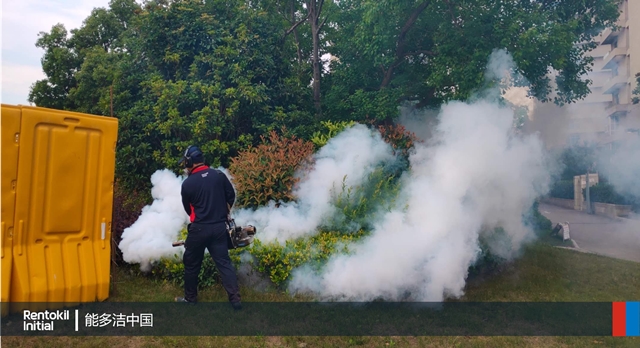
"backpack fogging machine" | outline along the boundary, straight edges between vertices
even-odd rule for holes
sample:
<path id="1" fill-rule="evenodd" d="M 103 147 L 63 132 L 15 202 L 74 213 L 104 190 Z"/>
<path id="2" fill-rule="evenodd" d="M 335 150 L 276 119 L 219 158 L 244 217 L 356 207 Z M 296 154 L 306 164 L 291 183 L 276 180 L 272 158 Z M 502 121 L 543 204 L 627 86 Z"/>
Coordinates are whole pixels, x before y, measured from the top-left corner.
<path id="1" fill-rule="evenodd" d="M 228 236 L 228 247 L 230 250 L 233 249 L 242 248 L 248 246 L 252 243 L 257 230 L 255 226 L 249 225 L 243 227 L 241 226 L 237 226 L 234 219 L 231 218 L 229 212 L 229 216 L 226 225 Z M 171 244 L 175 247 L 185 244 L 185 241 L 177 241 Z M 230 206 L 228 206 L 229 210 L 230 211 Z"/>
<path id="2" fill-rule="evenodd" d="M 255 226 L 249 225 L 242 227 L 236 225 L 234 219 L 230 219 L 227 223 L 227 228 L 229 237 L 228 241 L 228 245 L 229 249 L 235 249 L 244 247 L 248 246 L 252 243 L 257 230 Z"/>

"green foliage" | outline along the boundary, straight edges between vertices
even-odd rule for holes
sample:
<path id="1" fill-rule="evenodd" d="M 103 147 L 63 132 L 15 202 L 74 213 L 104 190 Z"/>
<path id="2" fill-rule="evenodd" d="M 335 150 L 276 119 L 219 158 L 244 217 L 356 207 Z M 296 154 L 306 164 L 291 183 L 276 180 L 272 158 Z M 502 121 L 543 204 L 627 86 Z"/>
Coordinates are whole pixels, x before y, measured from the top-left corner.
<path id="1" fill-rule="evenodd" d="M 256 239 L 253 245 L 248 251 L 254 257 L 255 267 L 256 270 L 268 276 L 271 281 L 277 285 L 283 285 L 289 278 L 293 269 L 305 265 L 310 265 L 317 270 L 333 255 L 337 253 L 349 253 L 348 245 L 356 241 L 366 233 L 362 230 L 356 233 L 350 234 L 344 234 L 336 232 L 322 232 L 312 237 L 302 238 L 292 241 L 286 241 L 285 245 L 281 245 L 277 243 L 265 244 Z"/>
<path id="2" fill-rule="evenodd" d="M 589 145 L 580 146 L 576 145 L 563 150 L 560 156 L 561 163 L 564 167 L 561 176 L 561 180 L 573 180 L 574 176 L 585 175 L 590 167 L 591 168 L 596 161 L 596 147 Z"/>
<path id="3" fill-rule="evenodd" d="M 285 202 L 295 199 L 291 190 L 300 179 L 294 176 L 297 169 L 306 164 L 313 152 L 313 144 L 293 136 L 289 138 L 279 135 L 273 130 L 268 140 L 262 136 L 263 143 L 256 147 L 250 147 L 242 152 L 236 157 L 232 159 L 229 170 L 233 177 L 237 195 L 236 202 L 239 207 L 254 207 L 265 205 L 270 201 Z"/>
<path id="4" fill-rule="evenodd" d="M 614 0 L 595 0 L 575 2 L 495 2 L 484 0 L 467 1 L 464 6 L 449 6 L 441 1 L 327 1 L 314 12 L 300 1 L 258 1 L 248 6 L 245 0 L 215 1 L 146 1 L 141 5 L 132 0 L 112 0 L 107 8 L 95 8 L 79 28 L 68 32 L 60 23 L 38 38 L 36 46 L 44 50 L 42 65 L 46 78 L 34 83 L 28 99 L 40 106 L 106 115 L 112 114 L 120 120 L 116 173 L 121 184 L 131 189 L 149 187 L 148 177 L 158 168 L 165 167 L 177 170 L 177 159 L 188 145 L 195 143 L 202 147 L 210 166 L 228 166 L 232 158 L 250 145 L 258 145 L 260 136 L 285 126 L 299 137 L 322 143 L 326 137 L 312 135 L 319 127 L 317 116 L 332 122 L 388 121 L 396 117 L 401 104 L 410 103 L 416 107 L 437 106 L 445 100 L 466 98 L 483 86 L 487 59 L 493 50 L 504 48 L 513 55 L 519 73 L 529 81 L 532 94 L 546 101 L 552 93 L 547 73 L 550 67 L 559 71 L 556 103 L 569 102 L 586 96 L 589 82 L 580 79 L 590 70 L 591 60 L 582 58 L 585 51 L 595 47 L 594 35 L 617 20 L 617 6 Z M 324 73 L 314 56 L 332 54 L 330 70 Z M 323 112 L 316 109 L 321 95 Z"/>
<path id="5" fill-rule="evenodd" d="M 132 0 L 112 0 L 108 8 L 97 8 L 69 38 L 64 26 L 58 25 L 49 33 L 42 33 L 37 45 L 45 50 L 43 65 L 47 78 L 36 83 L 32 89 L 30 100 L 41 106 L 106 115 L 111 115 L 111 96 L 113 96 L 113 115 L 120 120 L 116 173 L 122 184 L 130 189 L 148 187 L 148 177 L 161 166 L 177 170 L 177 159 L 189 144 L 198 144 L 205 153 L 208 164 L 216 166 L 229 164 L 230 158 L 259 139 L 258 135 L 283 126 L 290 128 L 294 133 L 308 136 L 312 127 L 309 123 L 312 107 L 304 103 L 309 94 L 305 86 L 299 82 L 288 60 L 292 47 L 282 44 L 282 22 L 267 12 L 245 6 L 245 1 L 149 1 L 141 7 Z"/>
<path id="6" fill-rule="evenodd" d="M 404 158 L 407 158 L 410 150 L 418 140 L 415 134 L 409 131 L 403 126 L 394 124 L 395 125 L 382 125 L 378 126 L 378 130 L 379 130 L 384 140 L 392 146 L 394 150 L 395 150 L 402 154 Z"/>
<path id="7" fill-rule="evenodd" d="M 622 195 L 615 190 L 614 186 L 604 181 L 590 187 L 590 198 L 591 202 L 595 202 L 612 204 L 625 205 L 632 205 L 636 203 L 632 198 L 628 198 Z M 582 192 L 584 197 L 586 197 L 586 188 L 582 190 Z"/>
<path id="8" fill-rule="evenodd" d="M 553 101 L 559 104 L 567 103 L 585 97 L 589 92 L 590 80 L 583 80 L 586 73 L 591 70 L 592 58 L 584 59 L 584 53 L 596 47 L 595 36 L 604 28 L 614 24 L 619 15 L 616 0 L 596 0 L 584 2 L 510 1 L 467 0 L 463 7 L 443 1 L 346 0 L 338 3 L 339 11 L 337 20 L 341 29 L 327 36 L 332 43 L 328 51 L 339 59 L 332 63 L 330 76 L 326 80 L 325 103 L 336 117 L 350 117 L 358 121 L 365 114 L 374 119 L 389 119 L 397 116 L 397 107 L 401 101 L 415 102 L 418 108 L 437 105 L 447 100 L 468 98 L 482 86 L 488 57 L 496 49 L 505 49 L 511 53 L 516 63 L 518 72 L 528 80 L 532 95 L 544 101 L 550 101 L 556 91 Z M 554 91 L 547 74 L 550 67 L 559 71 Z M 520 84 L 524 81 L 513 81 Z"/>
<path id="9" fill-rule="evenodd" d="M 551 230 L 552 228 L 552 222 L 539 212 L 539 202 L 535 201 L 527 214 L 525 214 L 524 221 L 525 225 L 532 227 L 535 232 L 539 235 L 541 235 Z"/>
<path id="10" fill-rule="evenodd" d="M 325 128 L 323 131 L 314 132 L 311 141 L 317 148 L 321 148 L 332 138 L 344 130 L 356 124 L 356 122 L 352 121 L 342 121 L 338 122 L 326 121 L 321 121 L 321 125 Z"/>
<path id="11" fill-rule="evenodd" d="M 573 180 L 562 180 L 555 183 L 552 187 L 549 193 L 550 197 L 566 199 L 574 199 L 574 184 Z"/>
<path id="12" fill-rule="evenodd" d="M 502 228 L 495 228 L 495 229 L 482 232 L 479 236 L 478 242 L 479 246 L 479 253 L 475 262 L 469 267 L 468 274 L 468 278 L 472 278 L 486 274 L 495 272 L 507 259 L 503 256 L 493 251 L 491 246 L 504 245 L 510 242 L 508 236 Z"/>
<path id="13" fill-rule="evenodd" d="M 485 230 L 480 233 L 478 242 L 480 251 L 475 263 L 469 269 L 468 277 L 471 278 L 493 273 L 503 267 L 508 259 L 506 255 L 512 252 L 510 239 L 504 228 L 499 227 Z M 522 217 L 524 225 L 530 228 L 540 237 L 550 233 L 552 229 L 552 222 L 540 213 L 538 208 L 539 203 L 535 200 L 530 209 Z"/>
<path id="14" fill-rule="evenodd" d="M 164 258 L 156 264 L 152 270 L 152 275 L 163 282 L 174 284 L 181 287 L 184 287 L 184 264 L 181 257 L 176 254 L 171 258 Z M 202 264 L 201 270 L 198 276 L 198 289 L 204 289 L 210 287 L 216 284 L 219 276 L 214 262 L 209 254 L 205 253 Z"/>
<path id="15" fill-rule="evenodd" d="M 406 169 L 399 161 L 391 165 L 380 166 L 370 173 L 361 185 L 349 186 L 346 184 L 347 176 L 344 177 L 340 188 L 333 187 L 332 192 L 338 213 L 333 220 L 324 222 L 328 228 L 343 232 L 350 232 L 354 230 L 361 229 L 369 230 L 372 226 L 370 221 L 374 221 L 375 216 L 396 207 L 396 202 L 400 188 L 400 180 L 401 170 Z"/>
<path id="16" fill-rule="evenodd" d="M 47 78 L 37 81 L 31 86 L 29 97 L 29 102 L 35 103 L 36 105 L 59 109 L 67 109 L 75 107 L 73 101 L 67 98 L 68 93 L 75 83 L 75 78 L 73 71 L 79 67 L 81 63 L 72 48 L 68 38 L 68 33 L 63 24 L 58 24 L 52 27 L 49 33 L 41 32 L 35 46 L 45 51 L 42 61 L 42 68 Z"/>

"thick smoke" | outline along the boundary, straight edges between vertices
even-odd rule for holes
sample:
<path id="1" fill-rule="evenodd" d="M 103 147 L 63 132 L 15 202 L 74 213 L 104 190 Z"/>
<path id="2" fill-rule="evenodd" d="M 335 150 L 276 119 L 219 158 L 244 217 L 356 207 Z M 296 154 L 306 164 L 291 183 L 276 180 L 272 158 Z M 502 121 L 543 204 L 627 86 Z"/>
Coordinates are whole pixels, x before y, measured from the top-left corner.
<path id="1" fill-rule="evenodd" d="M 291 285 L 291 291 L 313 291 L 322 297 L 364 301 L 380 298 L 391 300 L 403 299 L 408 292 L 414 300 L 441 301 L 446 294 L 457 296 L 462 295 L 468 268 L 475 261 L 478 251 L 478 236 L 483 227 L 503 226 L 511 241 L 505 245 L 492 245 L 493 252 L 505 257 L 513 255 L 533 234 L 523 223 L 522 217 L 537 196 L 546 192 L 550 179 L 541 142 L 536 137 L 511 138 L 513 112 L 487 102 L 479 102 L 474 104 L 452 103 L 442 108 L 441 119 L 435 137 L 436 145 L 419 145 L 410 159 L 412 170 L 404 177 L 402 197 L 409 208 L 404 211 L 399 209 L 382 216 L 371 236 L 355 248 L 352 255 L 332 257 L 322 274 L 315 274 L 306 269 L 295 271 Z"/>
<path id="2" fill-rule="evenodd" d="M 257 238 L 265 242 L 272 242 L 276 241 L 283 243 L 288 240 L 315 234 L 320 226 L 333 218 L 336 213 L 334 204 L 335 192 L 342 189 L 343 178 L 346 186 L 359 186 L 378 165 L 391 162 L 395 160 L 392 149 L 382 138 L 379 132 L 373 131 L 363 125 L 358 124 L 345 130 L 333 138 L 314 155 L 313 167 L 309 173 L 302 177 L 298 188 L 293 191 L 298 201 L 283 203 L 277 209 L 274 202 L 267 206 L 254 210 L 243 209 L 234 212 L 235 220 L 241 224 L 250 224 L 256 226 L 260 232 Z"/>
<path id="3" fill-rule="evenodd" d="M 482 100 L 472 103 L 455 102 L 444 106 L 440 114 L 440 122 L 428 144 L 418 144 L 410 159 L 411 171 L 403 177 L 402 201 L 397 210 L 381 215 L 371 235 L 355 247 L 350 255 L 339 255 L 332 258 L 320 274 L 312 272 L 310 268 L 300 268 L 294 272 L 290 286 L 291 291 L 312 292 L 325 299 L 361 301 L 378 299 L 397 300 L 408 298 L 423 301 L 440 301 L 446 296 L 461 296 L 468 270 L 479 254 L 479 236 L 482 231 L 492 231 L 494 227 L 503 227 L 508 237 L 506 243 L 495 243 L 488 245 L 493 253 L 508 258 L 516 255 L 522 245 L 533 237 L 533 231 L 523 224 L 523 218 L 537 196 L 547 193 L 551 179 L 549 164 L 541 142 L 536 136 L 514 137 L 514 114 L 512 109 L 501 107 L 492 101 Z M 502 78 L 511 63 L 503 53 L 493 55 L 488 76 Z M 486 95 L 496 97 L 495 92 Z"/>
<path id="4" fill-rule="evenodd" d="M 410 158 L 410 170 L 401 177 L 401 192 L 395 208 L 378 214 L 371 234 L 356 245 L 350 245 L 353 253 L 333 256 L 320 273 L 305 267 L 294 270 L 289 290 L 311 292 L 322 298 L 365 301 L 380 298 L 395 300 L 408 298 L 425 301 L 439 301 L 448 296 L 460 296 L 464 288 L 468 269 L 478 258 L 480 234 L 496 227 L 504 227 L 506 239 L 488 245 L 492 252 L 506 258 L 517 255 L 522 245 L 533 237 L 533 232 L 522 221 L 536 197 L 547 192 L 551 179 L 550 170 L 541 141 L 536 135 L 522 136 L 516 133 L 513 110 L 495 103 L 494 98 L 501 94 L 489 91 L 470 103 L 455 102 L 445 105 L 440 111 L 435 128 L 423 134 L 428 141 L 417 144 Z M 239 225 L 252 224 L 258 227 L 257 239 L 266 242 L 281 242 L 314 234 L 338 213 L 334 205 L 334 190 L 340 190 L 346 175 L 346 186 L 360 185 L 378 165 L 392 163 L 396 159 L 390 146 L 383 141 L 379 133 L 360 124 L 347 129 L 332 139 L 315 155 L 313 168 L 303 176 L 295 192 L 298 201 L 275 206 L 275 202 L 255 210 L 243 209 L 232 212 Z M 181 180 L 167 172 L 155 173 L 154 189 L 164 181 L 168 185 L 164 195 L 154 194 L 156 201 L 124 235 L 121 245 L 127 262 L 148 262 L 176 251 L 170 246 L 186 219 L 180 203 L 179 188 Z M 514 68 L 508 54 L 500 52 L 492 56 L 487 76 L 502 79 Z"/>
<path id="5" fill-rule="evenodd" d="M 123 231 L 122 238 L 119 247 L 123 254 L 124 261 L 130 263 L 139 263 L 142 271 L 150 271 L 151 263 L 165 257 L 171 257 L 177 252 L 176 248 L 172 246 L 172 242 L 176 240 L 182 227 L 189 222 L 189 217 L 184 210 L 181 199 L 181 188 L 182 178 L 175 175 L 167 169 L 156 171 L 150 179 L 153 186 L 151 193 L 154 200 L 152 204 L 143 208 L 140 216 L 134 224 Z"/>
<path id="6" fill-rule="evenodd" d="M 633 135 L 622 141 L 617 149 L 611 153 L 605 152 L 599 156 L 600 165 L 599 170 L 609 181 L 614 186 L 615 190 L 629 198 L 640 200 L 640 186 L 639 182 L 640 176 L 640 136 Z"/>
<path id="7" fill-rule="evenodd" d="M 334 200 L 336 191 L 341 189 L 343 182 L 348 186 L 360 185 L 378 165 L 396 160 L 392 149 L 382 138 L 379 132 L 373 131 L 362 125 L 356 125 L 347 129 L 332 139 L 314 155 L 313 169 L 305 175 L 301 173 L 296 174 L 302 179 L 294 194 L 299 198 L 297 202 L 284 203 L 277 209 L 274 202 L 257 210 L 241 209 L 231 212 L 239 225 L 253 224 L 260 231 L 257 238 L 264 242 L 277 242 L 284 243 L 288 240 L 315 234 L 320 226 L 329 221 L 335 214 Z M 142 270 L 149 271 L 152 262 L 183 252 L 184 248 L 173 248 L 171 243 L 177 239 L 181 229 L 190 221 L 182 206 L 180 192 L 183 179 L 166 170 L 158 170 L 151 178 L 153 186 L 152 193 L 154 200 L 151 206 L 145 207 L 137 221 L 123 232 L 122 241 L 119 246 L 123 253 L 124 260 L 129 263 L 140 263 Z M 225 168 L 217 168 L 229 177 L 233 185 L 233 178 Z"/>

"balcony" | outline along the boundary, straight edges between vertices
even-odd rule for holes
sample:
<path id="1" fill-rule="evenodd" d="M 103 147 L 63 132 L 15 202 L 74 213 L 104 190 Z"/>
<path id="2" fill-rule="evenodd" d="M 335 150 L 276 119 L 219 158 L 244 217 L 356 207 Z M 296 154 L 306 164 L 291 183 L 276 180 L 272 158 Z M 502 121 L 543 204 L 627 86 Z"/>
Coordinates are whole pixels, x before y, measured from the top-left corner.
<path id="1" fill-rule="evenodd" d="M 603 58 L 603 64 L 602 69 L 611 69 L 617 65 L 625 59 L 627 55 L 628 47 L 617 47 L 606 54 Z"/>
<path id="2" fill-rule="evenodd" d="M 588 56 L 595 58 L 595 59 L 604 57 L 610 50 L 611 52 L 611 45 L 600 45 L 585 54 Z M 598 69 L 594 65 L 594 70 Z"/>
<path id="3" fill-rule="evenodd" d="M 618 32 L 614 32 L 611 28 L 606 28 L 601 34 L 596 37 L 596 42 L 599 42 L 599 44 L 604 45 L 611 44 L 619 33 Z"/>
<path id="4" fill-rule="evenodd" d="M 591 93 L 584 99 L 579 102 L 583 103 L 609 103 L 613 101 L 613 98 L 611 94 L 602 94 L 602 92 L 598 90 L 599 91 L 594 91 Z"/>
<path id="5" fill-rule="evenodd" d="M 605 109 L 605 110 L 608 117 L 621 117 L 627 114 L 631 108 L 632 104 L 613 104 L 609 106 Z"/>
<path id="6" fill-rule="evenodd" d="M 602 87 L 603 94 L 611 94 L 629 83 L 628 81 L 628 77 L 623 75 L 618 75 L 607 80 L 604 84 L 603 89 Z"/>
<path id="7" fill-rule="evenodd" d="M 592 74 L 595 73 L 610 72 L 607 70 L 603 70 L 604 64 L 604 59 L 603 61 L 604 54 L 602 57 L 594 58 L 593 63 L 592 70 Z M 607 55 L 608 53 L 610 51 L 607 51 Z"/>
<path id="8" fill-rule="evenodd" d="M 612 75 L 610 71 L 595 71 L 588 74 L 587 78 L 591 80 L 590 90 L 594 93 L 598 92 L 602 92 L 602 88 L 608 80 Z"/>
<path id="9" fill-rule="evenodd" d="M 638 136 L 640 136 L 637 129 L 629 128 L 618 128 L 612 131 L 608 131 L 600 137 L 599 141 L 604 145 L 625 141 L 637 139 Z"/>

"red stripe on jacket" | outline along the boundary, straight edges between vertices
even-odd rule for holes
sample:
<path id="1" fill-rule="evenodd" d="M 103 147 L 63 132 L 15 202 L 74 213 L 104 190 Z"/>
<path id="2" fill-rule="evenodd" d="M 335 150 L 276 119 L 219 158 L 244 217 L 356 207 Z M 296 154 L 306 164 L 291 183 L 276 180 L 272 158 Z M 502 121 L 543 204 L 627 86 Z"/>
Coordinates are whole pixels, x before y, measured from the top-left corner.
<path id="1" fill-rule="evenodd" d="M 208 169 L 209 169 L 209 167 L 205 165 L 204 165 L 194 169 L 190 174 L 194 174 L 201 171 Z M 191 209 L 190 220 L 192 223 L 194 222 L 196 217 L 194 208 L 192 204 L 190 204 Z"/>

